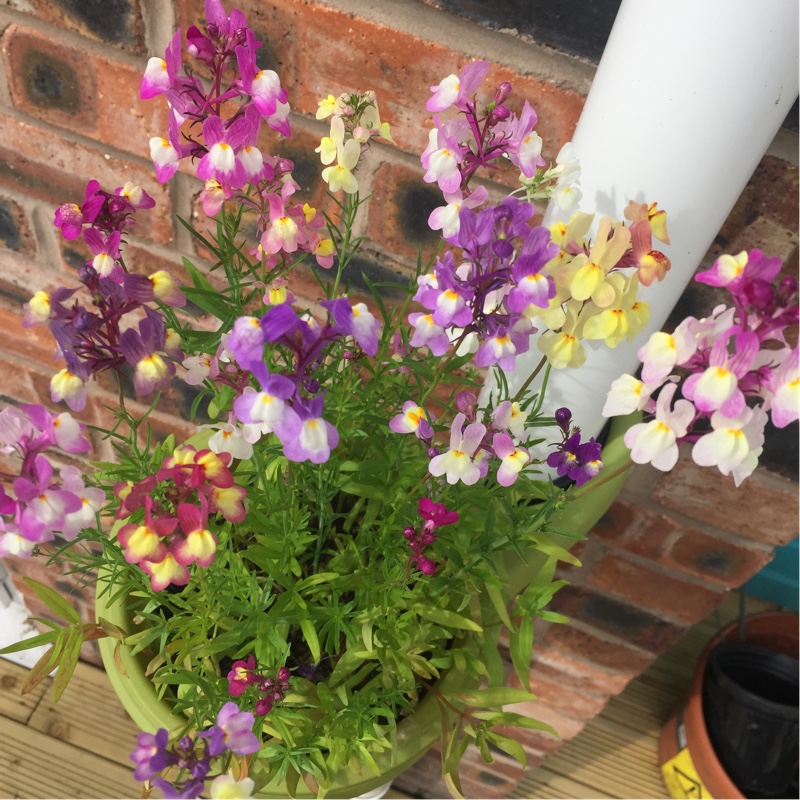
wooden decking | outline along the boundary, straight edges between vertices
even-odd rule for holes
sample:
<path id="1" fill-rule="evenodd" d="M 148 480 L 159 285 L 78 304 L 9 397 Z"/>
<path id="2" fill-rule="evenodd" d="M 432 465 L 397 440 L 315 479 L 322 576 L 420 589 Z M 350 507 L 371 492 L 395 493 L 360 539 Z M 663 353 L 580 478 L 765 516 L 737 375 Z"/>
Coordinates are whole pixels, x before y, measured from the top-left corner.
<path id="1" fill-rule="evenodd" d="M 27 669 L 0 658 L 0 798 L 139 798 L 141 786 L 133 780 L 129 756 L 138 731 L 119 703 L 103 671 L 81 663 L 58 705 L 52 705 L 50 680 L 25 697 L 18 692 Z M 677 646 L 656 661 L 575 738 L 524 779 L 512 796 L 516 798 L 666 798 L 656 759 L 658 730 L 685 693 L 696 657 L 721 623 L 735 617 L 737 608 L 735 595 L 721 607 L 718 620 L 713 616 L 693 629 Z M 767 604 L 749 600 L 748 612 L 762 610 Z M 409 797 L 393 790 L 389 797 Z"/>

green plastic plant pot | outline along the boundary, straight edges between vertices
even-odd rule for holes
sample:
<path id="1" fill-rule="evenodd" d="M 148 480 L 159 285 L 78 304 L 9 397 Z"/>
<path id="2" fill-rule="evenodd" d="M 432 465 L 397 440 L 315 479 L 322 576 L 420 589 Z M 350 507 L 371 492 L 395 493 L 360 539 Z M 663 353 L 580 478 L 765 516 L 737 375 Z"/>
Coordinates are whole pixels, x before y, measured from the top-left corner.
<path id="1" fill-rule="evenodd" d="M 434 696 L 430 693 L 418 705 L 413 715 L 403 719 L 398 725 L 397 746 L 394 752 L 375 753 L 375 760 L 382 773 L 378 776 L 368 772 L 360 774 L 345 769 L 340 772 L 327 794 L 331 798 L 355 798 L 382 786 L 410 768 L 438 740 L 441 729 L 441 719 L 438 704 Z M 99 640 L 100 651 L 107 674 L 124 708 L 142 731 L 154 733 L 161 727 L 171 731 L 185 726 L 185 719 L 173 713 L 167 700 L 158 698 L 156 687 L 145 674 L 148 659 L 141 654 L 133 655 L 131 647 L 124 645 L 119 646 L 118 656 L 126 675 L 119 670 L 114 655 L 116 640 L 106 638 Z M 120 603 L 109 603 L 110 593 L 103 590 L 107 585 L 101 577 L 97 583 L 96 614 L 128 632 L 134 629 L 133 617 Z M 480 682 L 465 673 L 452 669 L 443 674 L 436 687 L 443 691 L 457 691 L 477 688 Z M 276 783 L 265 786 L 256 796 L 266 798 L 284 798 L 289 796 L 285 783 Z M 293 795 L 298 798 L 312 798 L 317 797 L 301 781 Z"/>
<path id="2" fill-rule="evenodd" d="M 353 798 L 376 789 L 410 768 L 439 738 L 441 728 L 439 707 L 434 696 L 430 693 L 420 703 L 413 714 L 399 722 L 397 750 L 374 755 L 381 772 L 379 776 L 342 770 L 326 796 L 332 798 Z M 100 652 L 109 678 L 123 706 L 141 730 L 152 733 L 162 727 L 172 732 L 185 726 L 185 719 L 173 713 L 169 701 L 158 697 L 156 687 L 145 673 L 148 658 L 143 654 L 133 654 L 131 646 L 121 645 L 115 658 L 116 641 L 110 638 L 99 639 Z M 578 536 L 585 535 L 609 507 L 621 489 L 629 471 L 623 470 L 615 477 L 584 493 L 553 518 L 553 524 Z M 503 564 L 506 575 L 504 595 L 509 601 L 536 578 L 547 557 L 538 550 L 527 550 L 525 559 L 506 557 Z M 630 457 L 622 439 L 629 427 L 642 419 L 640 414 L 613 419 L 609 438 L 603 450 L 604 469 L 608 475 L 623 467 Z M 97 583 L 96 614 L 130 633 L 135 627 L 132 613 L 120 603 L 113 603 L 102 573 Z M 444 673 L 437 685 L 437 689 L 454 691 L 477 688 L 479 682 L 467 674 L 452 669 Z M 276 782 L 268 785 L 258 793 L 257 797 L 274 798 L 289 796 L 285 784 Z M 295 793 L 298 798 L 316 797 L 301 781 Z M 555 535 L 552 539 L 567 549 L 575 543 L 573 538 Z M 474 653 L 478 652 L 477 642 L 472 642 Z M 124 673 L 117 666 L 118 658 Z"/>

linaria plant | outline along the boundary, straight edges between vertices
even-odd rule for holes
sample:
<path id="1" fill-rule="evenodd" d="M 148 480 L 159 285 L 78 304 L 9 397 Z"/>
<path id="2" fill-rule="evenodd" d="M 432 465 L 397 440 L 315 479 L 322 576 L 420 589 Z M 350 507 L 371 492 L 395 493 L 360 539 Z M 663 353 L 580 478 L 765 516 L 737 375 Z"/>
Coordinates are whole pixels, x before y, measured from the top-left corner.
<path id="1" fill-rule="evenodd" d="M 60 664 L 55 693 L 63 691 L 84 640 L 106 637 L 145 659 L 146 673 L 183 724 L 141 734 L 131 753 L 136 778 L 172 797 L 234 797 L 277 785 L 294 794 L 301 780 L 323 797 L 342 769 L 373 775 L 377 757 L 396 746 L 399 725 L 425 697 L 440 707 L 444 776 L 456 795 L 461 755 L 474 743 L 488 763 L 494 746 L 525 763 L 523 749 L 502 727 L 550 728 L 502 707 L 534 698 L 527 690 L 506 688 L 497 644 L 503 630 L 520 684 L 528 689 L 533 619 L 564 620 L 544 607 L 561 584 L 552 580 L 555 562 L 575 559 L 552 539 L 554 514 L 604 480 L 601 444 L 584 439 L 568 408 L 544 416 L 543 398 L 550 370 L 579 367 L 587 357 L 583 339 L 613 347 L 639 334 L 649 315 L 636 290 L 666 277 L 670 264 L 653 240 L 668 241 L 665 213 L 654 204 L 630 203 L 621 222 L 604 217 L 590 242 L 591 215 L 578 213 L 551 228 L 534 225 L 535 203 L 553 198 L 564 208 L 579 198 L 579 169 L 566 146 L 552 164 L 542 157 L 535 110 L 526 100 L 519 115 L 508 109 L 512 86 L 483 87 L 489 64 L 478 60 L 433 86 L 426 106 L 435 121 L 421 159 L 425 182 L 438 185 L 444 198 L 428 219 L 442 241 L 432 262 L 419 261 L 401 302 L 392 304 L 364 277 L 371 295 L 358 300 L 349 290 L 359 239 L 352 233 L 361 207 L 359 164 L 376 139 L 392 142 L 373 92 L 331 94 L 320 101 L 316 117 L 331 124 L 317 151 L 334 210 L 330 215 L 297 201 L 292 162 L 260 149 L 262 127 L 290 136 L 288 97 L 276 72 L 256 66 L 257 41 L 242 13 L 205 0 L 206 26 L 174 34 L 163 59 L 149 59 L 140 95 L 168 104 L 169 129 L 149 142 L 157 177 L 165 183 L 181 168 L 203 180 L 200 201 L 213 229 L 187 228 L 210 257 L 210 272 L 184 260 L 189 286 L 164 269 L 140 276 L 125 266 L 126 237 L 139 214 L 153 213 L 154 199 L 134 184 L 104 188 L 90 180 L 82 203 L 59 206 L 54 221 L 66 239 L 82 238 L 94 256 L 78 272 L 76 285 L 36 293 L 26 306 L 24 325 L 49 325 L 64 365 L 51 381 L 51 398 L 79 416 L 97 373 L 112 372 L 121 386 L 115 426 L 98 432 L 114 446 L 116 461 L 54 471 L 48 452 L 87 453 L 86 426 L 70 414 L 31 404 L 0 411 L 0 446 L 21 463 L 0 490 L 0 555 L 49 558 L 85 575 L 100 570 L 99 598 L 124 607 L 129 624 L 85 624 L 57 593 L 32 581 L 33 590 L 68 623 L 8 649 L 51 644 L 27 683 L 32 686 Z M 761 410 L 746 411 L 741 397 L 767 392 L 774 417 L 791 418 L 789 394 L 796 391 L 797 367 L 769 370 L 757 343 L 776 338 L 788 320 L 777 312 L 795 286 L 771 294 L 756 281 L 774 277 L 773 262 L 752 254 L 733 270 L 723 261 L 706 278 L 732 284 L 740 318 L 721 311 L 710 320 L 688 322 L 673 338 L 676 364 L 707 370 L 686 382 L 686 395 L 716 430 L 695 445 L 701 459 L 732 471 L 751 463 L 754 446 L 734 465 L 719 430 L 749 430 Z M 645 375 L 614 390 L 614 413 L 645 407 L 660 384 L 657 434 L 631 427 L 634 460 L 666 460 L 673 440 L 684 435 L 689 416 L 671 425 L 668 345 L 656 338 L 645 346 Z M 146 419 L 127 408 L 122 386 L 131 375 L 136 393 L 154 408 L 171 380 L 198 388 L 193 413 L 204 403 L 209 419 L 190 440 L 152 442 Z M 500 563 L 538 553 L 545 559 L 539 575 L 516 598 L 505 596 Z M 543 358 L 522 389 L 512 397 L 503 378 L 534 340 Z M 520 170 L 519 189 L 494 202 L 480 179 L 509 162 Z M 320 290 L 313 305 L 292 296 L 293 271 L 312 264 Z M 449 670 L 467 678 L 460 690 L 443 691 L 436 681 Z M 498 387 L 483 404 L 477 400 L 489 369 Z M 547 466 L 532 455 L 533 445 L 550 444 Z M 541 390 L 527 391 L 541 372 Z"/>

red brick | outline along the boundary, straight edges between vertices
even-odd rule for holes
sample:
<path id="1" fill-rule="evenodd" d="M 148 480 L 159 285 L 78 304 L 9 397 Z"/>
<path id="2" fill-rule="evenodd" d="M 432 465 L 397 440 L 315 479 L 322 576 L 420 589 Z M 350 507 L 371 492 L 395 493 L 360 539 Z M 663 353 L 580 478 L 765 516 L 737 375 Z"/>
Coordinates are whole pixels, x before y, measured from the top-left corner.
<path id="1" fill-rule="evenodd" d="M 693 624 L 705 618 L 721 601 L 724 591 L 698 585 L 679 578 L 673 574 L 658 572 L 641 563 L 628 560 L 621 555 L 609 553 L 596 564 L 593 570 L 585 579 L 588 584 L 630 601 L 644 609 L 650 609 L 686 623 Z"/>
<path id="2" fill-rule="evenodd" d="M 49 0 L 4 0 L 0 3 L 67 31 L 74 32 L 98 42 L 104 43 L 135 54 L 142 54 L 144 50 L 144 33 L 139 0 L 123 0 L 110 4 L 106 3 L 100 4 L 81 2 L 71 2 L 65 9 L 66 3 Z"/>
<path id="3" fill-rule="evenodd" d="M 428 262 L 440 238 L 439 233 L 428 228 L 428 216 L 433 209 L 445 203 L 437 186 L 423 183 L 423 168 L 411 169 L 400 164 L 384 163 L 378 170 L 369 207 L 368 235 L 372 241 L 378 244 L 392 254 L 402 256 L 415 263 L 421 247 L 424 263 Z"/>
<path id="4" fill-rule="evenodd" d="M 735 543 L 720 536 L 711 536 L 697 530 L 687 529 L 672 546 L 663 563 L 671 565 L 698 577 L 733 588 L 739 587 L 772 559 L 774 551 L 770 548 L 750 547 Z"/>
<path id="5" fill-rule="evenodd" d="M 126 181 L 131 181 L 143 187 L 157 201 L 157 208 L 137 212 L 137 235 L 146 237 L 164 245 L 172 241 L 172 211 L 167 188 L 157 182 L 151 169 L 133 160 L 123 160 L 114 156 L 107 157 L 101 147 L 89 146 L 64 138 L 56 132 L 0 114 L 0 186 L 4 185 L 19 193 L 39 199 L 51 204 L 53 214 L 58 205 L 67 202 L 82 203 L 87 181 L 93 177 L 100 182 L 102 188 L 112 192 Z"/>
<path id="6" fill-rule="evenodd" d="M 673 624 L 648 613 L 637 607 L 621 602 L 616 599 L 604 594 L 573 586 L 566 586 L 557 592 L 551 605 L 552 610 L 565 615 L 572 620 L 581 622 L 650 652 L 661 653 L 675 643 L 686 633 L 687 627 Z"/>
<path id="7" fill-rule="evenodd" d="M 697 466 L 690 458 L 681 458 L 674 469 L 660 479 L 653 494 L 653 501 L 680 514 L 758 542 L 775 545 L 785 545 L 798 535 L 798 496 L 797 483 L 757 470 L 737 488 L 731 476 L 725 477 L 714 470 Z"/>
<path id="8" fill-rule="evenodd" d="M 609 640 L 600 635 L 578 626 L 575 621 L 568 625 L 553 625 L 548 629 L 546 640 L 548 645 L 573 658 L 578 658 L 616 673 L 630 677 L 640 674 L 654 660 L 655 655 L 629 647 L 622 643 Z"/>
<path id="9" fill-rule="evenodd" d="M 13 104 L 17 109 L 34 117 L 92 137 L 97 134 L 97 90 L 93 65 L 81 50 L 62 43 L 57 37 L 11 24 L 5 31 L 0 42 Z"/>
<path id="10" fill-rule="evenodd" d="M 96 76 L 98 109 L 97 114 L 97 128 L 99 140 L 114 147 L 127 151 L 149 161 L 150 157 L 149 139 L 153 137 L 167 137 L 168 106 L 162 97 L 144 101 L 139 98 L 140 84 L 144 67 L 136 66 L 95 55 L 92 60 Z M 122 185 L 126 181 L 125 174 L 120 173 L 122 179 L 118 185 Z"/>
<path id="11" fill-rule="evenodd" d="M 662 514 L 654 514 L 639 503 L 626 501 L 618 498 L 601 518 L 589 534 L 589 538 L 599 537 L 606 543 L 623 549 L 649 559 L 656 560 L 660 559 L 667 549 L 669 542 L 675 535 L 674 531 L 678 527 L 672 519 Z"/>
<path id="12" fill-rule="evenodd" d="M 44 369 L 53 369 L 56 344 L 48 328 L 42 324 L 29 328 L 22 328 L 22 307 L 14 311 L 0 309 L 0 329 L 3 340 L 3 351 L 4 355 L 12 354 L 26 361 L 31 361 L 39 365 Z"/>
<path id="13" fill-rule="evenodd" d="M 9 196 L 0 193 L 0 249 L 6 249 L 28 258 L 35 258 L 36 252 L 36 241 L 28 211 L 21 205 Z"/>

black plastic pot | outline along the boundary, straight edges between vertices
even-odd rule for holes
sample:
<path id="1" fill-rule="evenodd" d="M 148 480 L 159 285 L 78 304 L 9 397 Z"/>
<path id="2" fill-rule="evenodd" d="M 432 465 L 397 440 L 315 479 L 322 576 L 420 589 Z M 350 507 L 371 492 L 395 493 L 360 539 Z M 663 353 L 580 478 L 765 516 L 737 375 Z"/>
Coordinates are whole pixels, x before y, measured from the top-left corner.
<path id="1" fill-rule="evenodd" d="M 796 798 L 798 769 L 798 659 L 748 642 L 720 643 L 711 650 L 703 684 L 703 710 L 709 737 L 720 762 L 731 779 L 747 798 Z"/>

